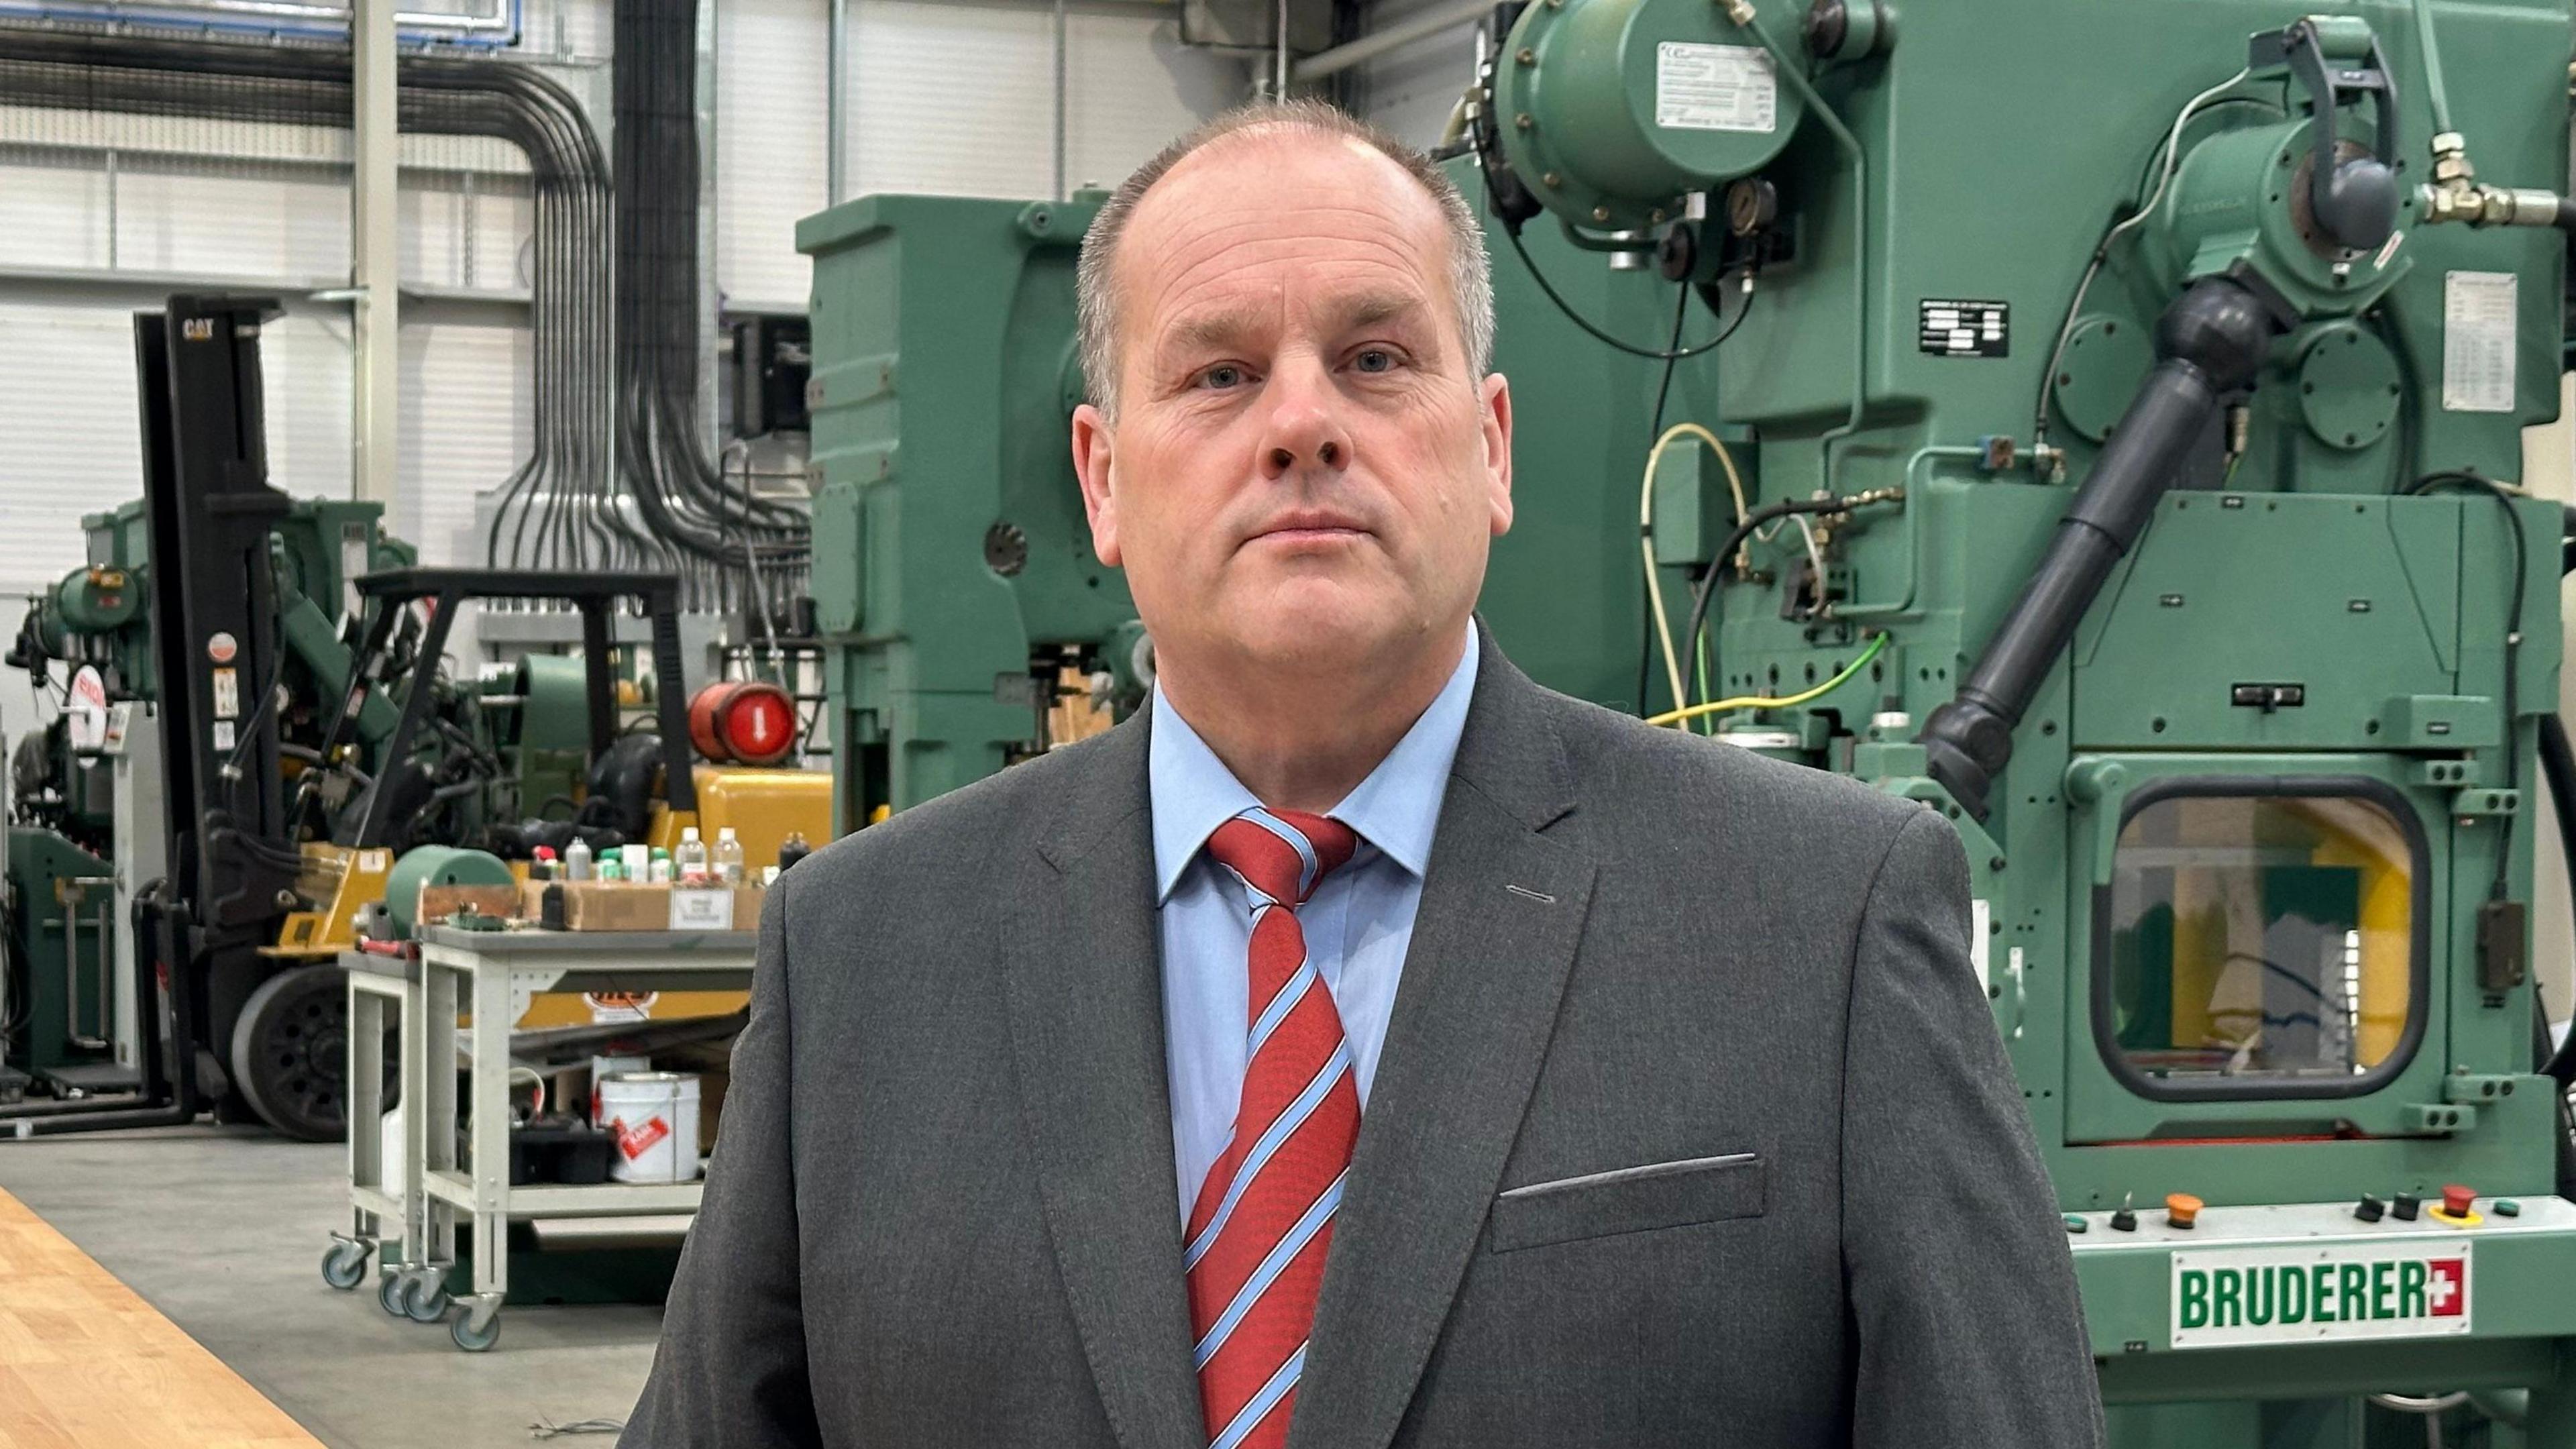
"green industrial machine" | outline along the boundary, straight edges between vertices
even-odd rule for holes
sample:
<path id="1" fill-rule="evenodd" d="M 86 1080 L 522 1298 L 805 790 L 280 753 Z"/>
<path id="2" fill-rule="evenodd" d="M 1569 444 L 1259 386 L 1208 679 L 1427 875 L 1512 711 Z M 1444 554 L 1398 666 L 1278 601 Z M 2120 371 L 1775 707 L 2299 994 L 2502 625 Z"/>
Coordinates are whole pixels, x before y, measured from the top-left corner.
<path id="1" fill-rule="evenodd" d="M 1489 62 L 1458 109 L 1449 168 L 1485 211 L 1516 422 L 1516 528 L 1497 544 L 1482 611 L 1511 657 L 1552 687 L 1922 800 L 1955 822 L 1972 862 L 1977 960 L 2062 1202 L 2116 1444 L 2277 1449 L 2416 1443 L 2576 1446 L 2576 1166 L 2564 1099 L 2576 1053 L 2552 1049 L 2530 963 L 2538 791 L 2576 820 L 2576 766 L 2557 718 L 2565 507 L 2521 488 L 2523 429 L 2555 417 L 2566 340 L 2569 0 L 2387 0 L 2306 8 L 2240 0 L 1894 6 L 1879 0 L 1543 0 L 1497 9 Z M 845 826 L 949 788 L 1050 744 L 1049 685 L 1093 672 L 1113 714 L 1145 679 L 1119 580 L 1091 559 L 1061 424 L 1082 387 L 1072 357 L 1073 247 L 1095 199 L 1024 205 L 876 196 L 808 220 L 799 244 L 815 257 L 816 578 Z"/>
<path id="2" fill-rule="evenodd" d="M 57 1095 L 113 1093 L 135 1080 L 134 1002 L 117 1009 L 118 984 L 130 978 L 131 897 L 163 869 L 157 792 L 143 811 L 116 809 L 116 766 L 131 755 L 147 775 L 157 776 L 161 762 L 154 723 L 159 696 L 149 599 L 149 519 L 141 499 L 83 518 L 87 562 L 32 600 L 5 662 L 32 675 L 40 689 L 65 689 L 71 708 L 13 742 L 6 866 L 7 1011 L 0 1011 L 0 1072 L 12 1072 Z M 379 504 L 308 498 L 294 502 L 271 526 L 271 560 L 279 609 L 276 625 L 289 657 L 289 726 L 310 727 L 311 703 L 346 689 L 348 660 L 340 623 L 355 597 L 348 582 L 361 572 L 413 562 L 413 549 L 381 532 Z M 381 738 L 394 723 L 390 705 L 375 699 L 367 722 L 370 738 Z M 120 861 L 119 827 L 145 838 L 127 841 Z"/>
<path id="3" fill-rule="evenodd" d="M 2289 1446 L 2423 1441 L 2426 1419 L 2474 1442 L 2576 1445 L 2576 1206 L 2565 1198 L 2567 1058 L 2550 1061 L 2528 963 L 2537 752 L 2556 729 L 2563 506 L 2519 492 L 2523 428 L 2556 415 L 2562 348 L 2571 22 L 2565 3 L 2364 5 L 2312 15 L 2263 4 L 1923 7 L 1554 0 L 1518 12 L 1466 114 L 1512 272 L 1514 231 L 1653 250 L 1659 273 L 1731 305 L 1713 393 L 1667 415 L 1749 440 L 1655 490 L 1654 548 L 1675 606 L 1650 648 L 1676 723 L 1927 801 L 1969 845 L 1981 970 L 2066 1212 L 2115 1444 Z"/>
<path id="4" fill-rule="evenodd" d="M 814 459 L 824 478 L 812 508 L 817 568 L 812 588 L 818 637 L 826 640 L 826 685 L 835 774 L 835 830 L 856 829 L 880 807 L 901 808 L 984 776 L 1048 742 L 1047 718 L 1066 677 L 1115 676 L 1133 693 L 1140 636 L 1122 579 L 1094 559 L 1065 440 L 1065 419 L 1084 393 L 1074 342 L 1074 263 L 1098 196 L 1054 204 L 878 195 L 805 220 L 797 244 L 816 258 L 813 328 L 832 343 L 818 355 L 807 387 Z"/>
<path id="5" fill-rule="evenodd" d="M 813 456 L 822 480 L 814 501 L 816 634 L 823 640 L 839 831 L 986 775 L 1133 705 L 1150 679 L 1150 658 L 1120 574 L 1095 560 L 1067 444 L 1066 419 L 1084 394 L 1074 339 L 1073 271 L 1081 233 L 1103 197 L 1092 193 L 1061 204 L 891 195 L 857 199 L 802 223 L 798 245 L 814 257 Z M 1627 710 L 1637 706 L 1636 477 L 1662 367 L 1645 359 L 1595 356 L 1578 328 L 1553 312 L 1527 277 L 1505 265 L 1495 274 L 1501 312 L 1514 319 L 1497 340 L 1497 367 L 1549 381 L 1515 393 L 1519 446 L 1515 529 L 1495 547 L 1495 579 L 1483 608 L 1522 665 L 1553 686 Z M 1645 276 L 1574 270 L 1597 256 L 1534 234 L 1530 245 L 1565 274 L 1558 287 L 1600 315 L 1641 336 L 1670 323 L 1670 288 Z M 1705 367 L 1687 367 L 1673 395 L 1713 398 Z M 1546 588 L 1512 587 L 1513 577 L 1549 579 Z"/>
<path id="6" fill-rule="evenodd" d="M 74 669 L 87 663 L 101 670 L 111 699 L 154 699 L 147 587 L 149 525 L 142 499 L 82 519 L 88 562 L 33 599 L 8 663 L 33 670 L 55 661 Z M 317 671 L 339 668 L 338 620 L 355 605 L 348 580 L 371 569 L 415 563 L 415 550 L 381 532 L 381 504 L 323 499 L 296 500 L 273 528 L 273 557 L 281 584 L 294 595 L 279 622 L 298 658 Z"/>

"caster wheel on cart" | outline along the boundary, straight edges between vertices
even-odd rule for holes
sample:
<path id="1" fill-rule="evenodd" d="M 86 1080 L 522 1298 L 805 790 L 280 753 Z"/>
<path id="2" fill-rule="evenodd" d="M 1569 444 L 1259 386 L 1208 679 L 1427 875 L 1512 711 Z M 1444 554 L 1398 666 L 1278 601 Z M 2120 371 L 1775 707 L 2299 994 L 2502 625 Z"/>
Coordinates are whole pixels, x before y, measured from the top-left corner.
<path id="1" fill-rule="evenodd" d="M 450 1322 L 451 1338 L 458 1348 L 468 1352 L 483 1352 L 489 1350 L 497 1340 L 500 1330 L 500 1320 L 496 1311 L 480 1330 L 473 1328 L 471 1314 L 461 1314 Z"/>
<path id="2" fill-rule="evenodd" d="M 446 1313 L 450 1300 L 441 1280 L 445 1276 L 439 1269 L 415 1269 L 401 1276 L 400 1304 L 402 1312 L 415 1322 L 425 1324 L 437 1323 Z"/>
<path id="3" fill-rule="evenodd" d="M 364 1280 L 368 1254 L 364 1244 L 335 1242 L 323 1255 L 321 1265 L 322 1278 L 330 1287 L 343 1291 L 352 1291 Z"/>

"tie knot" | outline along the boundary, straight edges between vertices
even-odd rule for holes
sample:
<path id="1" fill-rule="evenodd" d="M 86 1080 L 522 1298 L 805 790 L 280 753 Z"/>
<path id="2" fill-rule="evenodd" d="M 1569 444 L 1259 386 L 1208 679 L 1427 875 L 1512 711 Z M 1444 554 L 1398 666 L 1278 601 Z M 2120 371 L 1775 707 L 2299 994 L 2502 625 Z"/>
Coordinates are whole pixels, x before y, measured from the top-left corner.
<path id="1" fill-rule="evenodd" d="M 1354 831 L 1339 822 L 1307 812 L 1253 808 L 1223 823 L 1211 834 L 1206 847 L 1208 854 L 1266 900 L 1294 907 L 1304 903 L 1327 874 L 1350 859 L 1358 842 Z"/>

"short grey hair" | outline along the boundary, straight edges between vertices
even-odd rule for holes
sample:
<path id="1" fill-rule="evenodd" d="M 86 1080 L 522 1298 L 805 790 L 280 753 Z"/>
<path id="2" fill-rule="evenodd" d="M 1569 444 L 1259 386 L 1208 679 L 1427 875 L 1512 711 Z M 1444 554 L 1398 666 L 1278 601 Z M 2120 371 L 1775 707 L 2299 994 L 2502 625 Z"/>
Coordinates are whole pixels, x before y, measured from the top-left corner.
<path id="1" fill-rule="evenodd" d="M 1304 99 L 1247 104 L 1212 118 L 1175 141 L 1129 176 L 1100 208 L 1082 242 L 1077 277 L 1079 349 L 1089 396 L 1103 414 L 1115 419 L 1118 381 L 1117 304 L 1114 271 L 1118 242 L 1146 192 L 1182 160 L 1213 143 L 1242 132 L 1278 125 L 1358 141 L 1392 160 L 1425 189 L 1442 211 L 1449 242 L 1448 268 L 1454 305 L 1473 376 L 1481 377 L 1490 369 L 1494 334 L 1494 309 L 1489 260 L 1476 210 L 1445 173 L 1421 153 L 1380 128 L 1326 102 Z"/>

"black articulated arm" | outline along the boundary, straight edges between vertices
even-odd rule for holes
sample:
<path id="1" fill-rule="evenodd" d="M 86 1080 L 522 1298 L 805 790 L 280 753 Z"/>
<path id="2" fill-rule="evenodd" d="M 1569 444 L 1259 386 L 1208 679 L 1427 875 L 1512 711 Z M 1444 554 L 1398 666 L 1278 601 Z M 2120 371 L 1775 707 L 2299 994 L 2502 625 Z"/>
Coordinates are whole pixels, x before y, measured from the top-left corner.
<path id="1" fill-rule="evenodd" d="M 1930 773 L 1979 821 L 1989 816 L 1989 791 L 2011 757 L 2013 730 L 2117 562 L 2135 545 L 2159 501 L 2178 479 L 2189 450 L 2212 423 L 2226 399 L 2249 385 L 2283 319 L 2271 302 L 2238 279 L 2217 277 L 2201 280 L 2166 309 L 2157 326 L 2158 364 L 2144 381 L 2059 526 L 2048 551 L 1954 698 L 1932 712 L 1922 734 Z"/>

